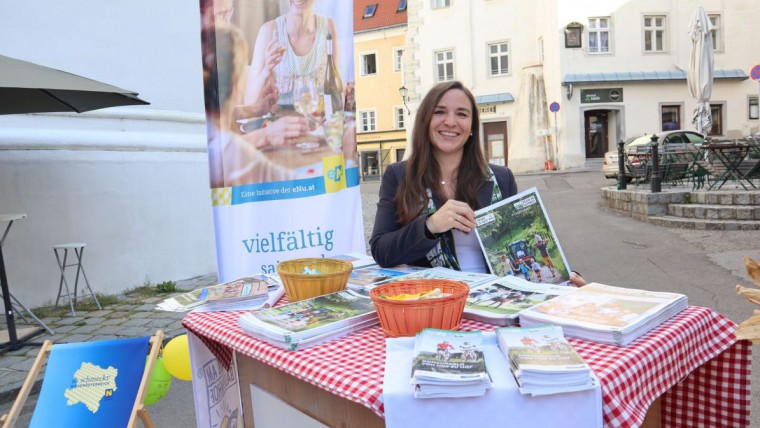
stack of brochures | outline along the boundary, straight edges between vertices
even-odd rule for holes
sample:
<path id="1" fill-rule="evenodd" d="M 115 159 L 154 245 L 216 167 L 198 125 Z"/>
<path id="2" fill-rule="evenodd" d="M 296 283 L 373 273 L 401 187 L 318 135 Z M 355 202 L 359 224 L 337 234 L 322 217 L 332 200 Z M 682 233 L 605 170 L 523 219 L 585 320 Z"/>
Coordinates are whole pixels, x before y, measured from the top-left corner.
<path id="1" fill-rule="evenodd" d="M 575 289 L 571 287 L 551 284 L 533 283 L 515 276 L 500 277 L 479 285 L 471 286 L 464 311 L 464 317 L 470 319 L 503 326 L 517 323 L 519 312 L 533 306 Z"/>
<path id="2" fill-rule="evenodd" d="M 277 280 L 269 276 L 262 274 L 243 278 L 216 285 L 201 288 L 165 300 L 157 305 L 157 309 L 167 311 L 182 312 L 190 310 L 205 311 L 227 311 L 253 309 L 265 306 L 267 302 L 271 304 L 281 297 L 284 290 Z"/>
<path id="3" fill-rule="evenodd" d="M 371 300 L 350 290 L 346 290 L 292 303 L 275 308 L 271 308 L 245 314 L 240 317 L 239 323 L 243 331 L 250 336 L 278 347 L 294 351 L 335 339 L 377 324 L 378 320 L 374 306 Z"/>
<path id="4" fill-rule="evenodd" d="M 468 397 L 483 396 L 491 386 L 491 380 L 487 371 L 482 347 L 483 339 L 480 331 L 464 332 L 433 329 L 425 329 L 416 336 L 414 351 L 414 357 L 411 382 L 415 387 L 415 398 Z"/>
<path id="5" fill-rule="evenodd" d="M 565 335 L 602 343 L 625 346 L 686 308 L 688 304 L 687 297 L 681 294 L 624 288 L 592 283 L 520 312 L 520 323 L 524 326 L 547 324 L 562 326 Z"/>
<path id="6" fill-rule="evenodd" d="M 507 359 L 520 391 L 523 395 L 539 396 L 578 391 L 594 388 L 599 384 L 589 367 L 566 340 L 560 327 L 545 325 L 546 326 L 502 328 L 496 330 L 497 342 L 502 353 Z"/>

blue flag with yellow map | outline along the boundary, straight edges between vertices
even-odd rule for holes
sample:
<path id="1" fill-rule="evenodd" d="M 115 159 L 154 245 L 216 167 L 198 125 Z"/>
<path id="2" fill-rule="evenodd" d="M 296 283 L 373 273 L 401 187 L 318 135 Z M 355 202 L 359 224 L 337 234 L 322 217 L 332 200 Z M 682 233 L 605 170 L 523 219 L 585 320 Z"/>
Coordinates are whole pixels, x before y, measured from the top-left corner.
<path id="1" fill-rule="evenodd" d="M 39 427 L 69 426 L 74 427 L 118 427 L 127 425 L 134 404 L 145 366 L 145 359 L 149 344 L 149 337 L 54 345 L 51 350 L 40 394 L 30 426 Z"/>

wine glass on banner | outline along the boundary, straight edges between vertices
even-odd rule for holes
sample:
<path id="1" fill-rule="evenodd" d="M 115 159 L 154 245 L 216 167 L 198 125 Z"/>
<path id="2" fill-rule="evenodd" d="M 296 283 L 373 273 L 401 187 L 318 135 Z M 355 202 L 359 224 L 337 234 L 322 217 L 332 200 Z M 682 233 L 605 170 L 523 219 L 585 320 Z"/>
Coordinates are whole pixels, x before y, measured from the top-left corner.
<path id="1" fill-rule="evenodd" d="M 311 123 L 314 119 L 313 115 L 315 114 L 318 108 L 320 95 L 317 83 L 314 79 L 308 76 L 298 76 L 294 79 L 293 86 L 293 104 L 297 112 L 301 114 Z M 304 141 L 296 144 L 296 146 L 302 149 L 312 149 L 318 147 L 319 143 L 312 141 Z"/>

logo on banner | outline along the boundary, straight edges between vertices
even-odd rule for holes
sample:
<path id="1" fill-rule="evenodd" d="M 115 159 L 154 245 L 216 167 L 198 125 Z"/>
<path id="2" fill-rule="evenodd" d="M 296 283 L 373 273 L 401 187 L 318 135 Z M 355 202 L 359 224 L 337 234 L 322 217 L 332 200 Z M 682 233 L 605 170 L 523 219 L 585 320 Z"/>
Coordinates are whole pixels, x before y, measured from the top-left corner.
<path id="1" fill-rule="evenodd" d="M 342 154 L 324 157 L 323 160 L 324 180 L 326 193 L 334 193 L 346 188 L 345 167 L 345 160 Z"/>

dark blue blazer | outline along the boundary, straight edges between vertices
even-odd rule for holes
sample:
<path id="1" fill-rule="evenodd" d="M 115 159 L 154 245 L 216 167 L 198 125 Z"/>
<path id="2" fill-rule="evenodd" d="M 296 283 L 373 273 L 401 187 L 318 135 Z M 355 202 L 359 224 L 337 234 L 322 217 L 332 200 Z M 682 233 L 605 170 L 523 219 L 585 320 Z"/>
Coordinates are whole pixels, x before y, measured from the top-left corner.
<path id="1" fill-rule="evenodd" d="M 429 239 L 425 232 L 425 224 L 426 216 L 421 216 L 406 225 L 400 225 L 396 217 L 394 200 L 398 187 L 404 176 L 406 161 L 401 161 L 390 165 L 383 175 L 372 236 L 370 240 L 371 252 L 374 259 L 380 266 L 385 267 L 407 264 L 419 266 L 430 267 L 430 263 L 425 256 L 437 244 L 437 239 Z M 512 171 L 503 166 L 489 165 L 494 173 L 504 199 L 517 194 L 517 187 Z M 485 180 L 478 192 L 478 200 L 483 208 L 491 204 L 493 185 L 493 180 Z M 434 201 L 437 208 L 440 206 Z"/>

